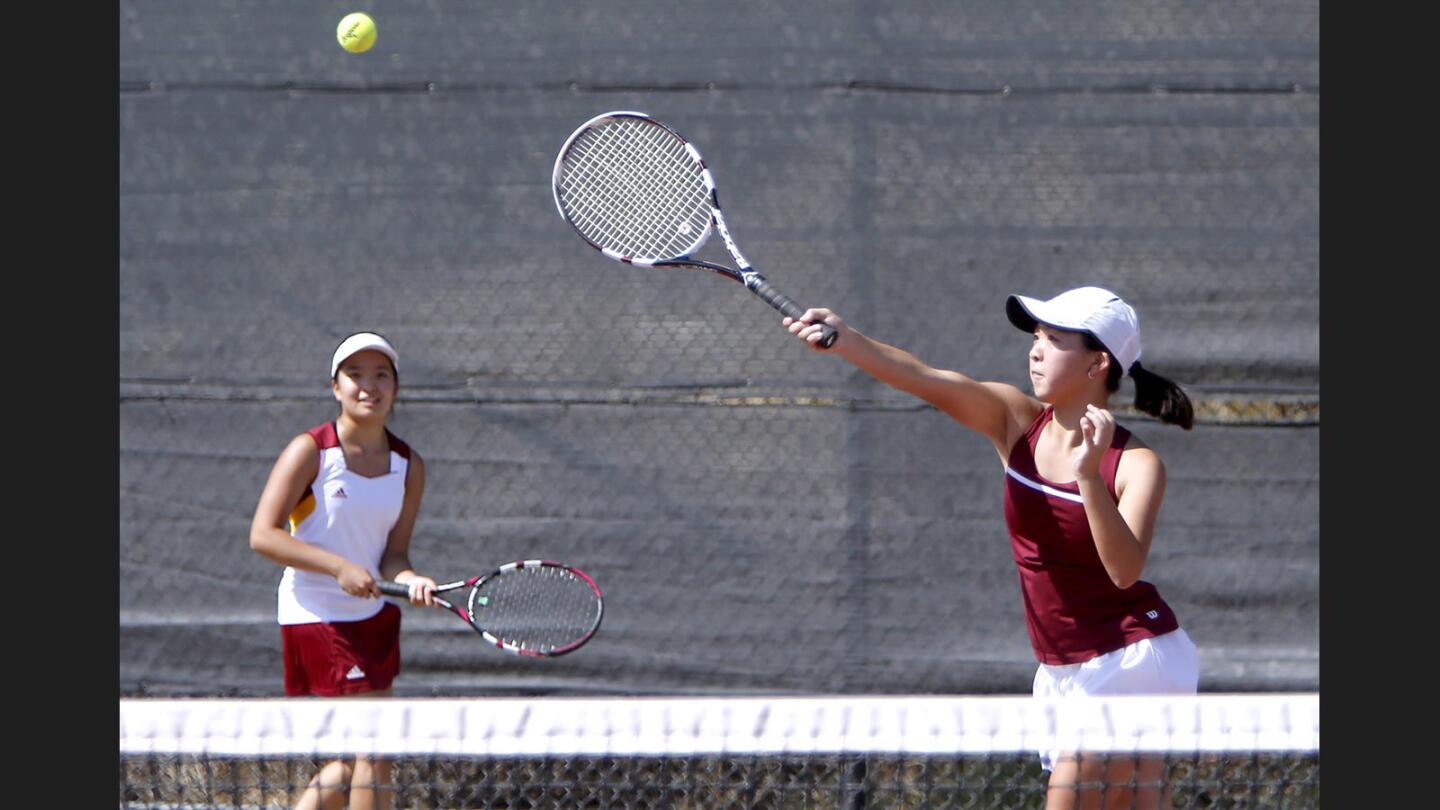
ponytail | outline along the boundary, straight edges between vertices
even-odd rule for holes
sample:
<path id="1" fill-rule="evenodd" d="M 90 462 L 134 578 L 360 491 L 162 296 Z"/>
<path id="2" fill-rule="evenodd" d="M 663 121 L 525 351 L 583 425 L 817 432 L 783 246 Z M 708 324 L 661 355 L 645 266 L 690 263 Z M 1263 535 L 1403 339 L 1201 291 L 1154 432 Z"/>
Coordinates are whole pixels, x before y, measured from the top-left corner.
<path id="1" fill-rule="evenodd" d="M 1175 424 L 1186 430 L 1193 428 L 1193 409 L 1189 398 L 1177 384 L 1162 376 L 1143 368 L 1137 359 L 1129 371 L 1135 386 L 1134 406 L 1139 410 L 1156 417 L 1164 423 Z"/>
<path id="2" fill-rule="evenodd" d="M 1189 398 L 1177 384 L 1162 376 L 1143 368 L 1137 359 L 1128 371 L 1135 384 L 1135 396 L 1134 405 L 1136 409 L 1156 417 L 1164 423 L 1175 424 L 1189 431 L 1193 426 L 1193 409 Z M 1091 332 L 1081 332 L 1084 345 L 1092 351 L 1104 351 L 1110 360 L 1106 383 L 1107 392 L 1114 393 L 1119 390 L 1121 379 L 1124 373 L 1114 355 Z"/>

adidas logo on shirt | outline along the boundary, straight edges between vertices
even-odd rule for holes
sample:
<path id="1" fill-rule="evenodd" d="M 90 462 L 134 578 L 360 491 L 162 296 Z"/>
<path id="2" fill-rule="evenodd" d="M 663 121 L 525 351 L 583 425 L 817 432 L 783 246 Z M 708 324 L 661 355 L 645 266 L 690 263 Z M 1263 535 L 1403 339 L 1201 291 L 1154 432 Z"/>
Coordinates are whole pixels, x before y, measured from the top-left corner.
<path id="1" fill-rule="evenodd" d="M 343 486 L 335 491 L 333 497 L 339 499 L 348 497 L 343 487 Z"/>
<path id="2" fill-rule="evenodd" d="M 356 665 L 352 665 L 352 666 L 345 676 L 347 680 L 353 680 L 363 678 L 365 677 L 365 673 Z"/>

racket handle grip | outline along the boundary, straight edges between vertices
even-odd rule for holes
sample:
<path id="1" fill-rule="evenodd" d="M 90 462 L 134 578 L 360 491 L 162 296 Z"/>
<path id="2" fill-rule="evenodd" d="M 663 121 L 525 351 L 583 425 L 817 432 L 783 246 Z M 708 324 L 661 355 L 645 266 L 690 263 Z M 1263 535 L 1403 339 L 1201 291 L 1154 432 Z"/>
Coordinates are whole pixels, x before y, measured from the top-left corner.
<path id="1" fill-rule="evenodd" d="M 800 320 L 805 310 L 756 273 L 752 278 L 751 283 L 747 284 L 752 291 L 783 314 L 796 320 Z M 818 342 L 819 347 L 829 348 L 834 344 L 837 334 L 836 330 L 828 324 L 822 324 L 822 336 Z"/>
<path id="2" fill-rule="evenodd" d="M 384 580 L 378 580 L 377 585 L 382 594 L 401 597 L 408 599 L 410 591 L 408 585 Z"/>

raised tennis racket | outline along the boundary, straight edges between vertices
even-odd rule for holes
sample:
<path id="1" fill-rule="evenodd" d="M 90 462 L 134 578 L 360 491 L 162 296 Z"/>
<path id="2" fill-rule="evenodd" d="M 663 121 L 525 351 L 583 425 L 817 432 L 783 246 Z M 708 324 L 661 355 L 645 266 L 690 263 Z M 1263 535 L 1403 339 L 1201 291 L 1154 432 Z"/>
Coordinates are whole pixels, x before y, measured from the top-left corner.
<path id="1" fill-rule="evenodd" d="M 553 170 L 553 194 L 558 211 L 584 240 L 610 258 L 623 263 L 647 267 L 687 267 L 712 271 L 741 283 L 786 316 L 799 320 L 805 310 L 770 284 L 740 253 L 725 224 L 713 178 L 698 150 L 671 128 L 641 112 L 613 111 L 591 118 L 570 135 L 558 154 Z M 714 230 L 719 232 L 736 268 L 697 259 L 693 257 Z M 834 343 L 836 331 L 824 324 L 819 345 L 828 348 Z"/>
<path id="2" fill-rule="evenodd" d="M 435 602 L 461 618 L 490 643 L 507 652 L 529 657 L 555 657 L 574 651 L 591 639 L 599 628 L 603 612 L 602 595 L 594 580 L 582 571 L 556 562 L 541 560 L 509 562 L 486 574 L 461 581 L 438 585 L 435 591 Z M 381 581 L 377 583 L 382 593 L 408 599 L 409 587 L 401 583 Z"/>

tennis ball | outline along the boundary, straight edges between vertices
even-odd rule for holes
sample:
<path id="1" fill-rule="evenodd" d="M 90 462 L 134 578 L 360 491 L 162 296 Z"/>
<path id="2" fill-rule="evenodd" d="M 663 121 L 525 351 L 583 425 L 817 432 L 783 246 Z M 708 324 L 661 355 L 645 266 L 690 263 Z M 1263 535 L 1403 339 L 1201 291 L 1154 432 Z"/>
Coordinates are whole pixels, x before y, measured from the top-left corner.
<path id="1" fill-rule="evenodd" d="M 377 31 L 373 20 L 366 14 L 362 12 L 356 12 L 347 15 L 341 20 L 337 28 L 337 39 L 340 45 L 346 50 L 353 53 L 360 53 L 369 50 L 375 43 L 377 36 Z"/>

